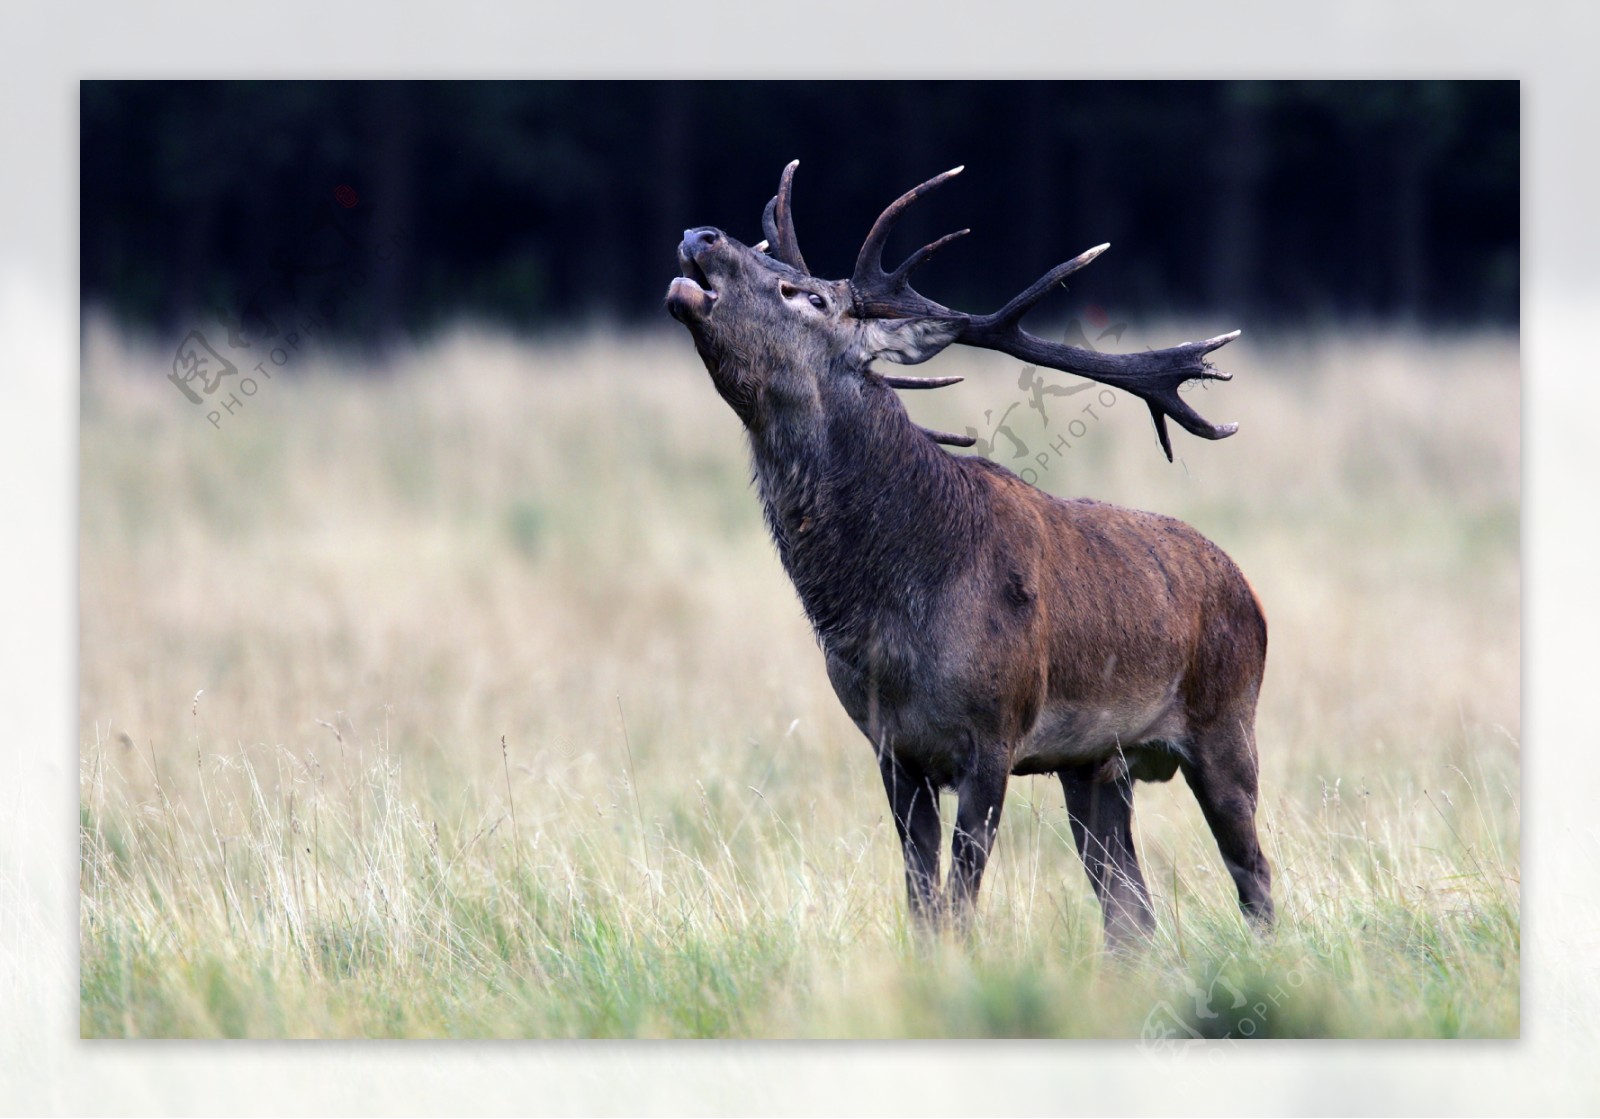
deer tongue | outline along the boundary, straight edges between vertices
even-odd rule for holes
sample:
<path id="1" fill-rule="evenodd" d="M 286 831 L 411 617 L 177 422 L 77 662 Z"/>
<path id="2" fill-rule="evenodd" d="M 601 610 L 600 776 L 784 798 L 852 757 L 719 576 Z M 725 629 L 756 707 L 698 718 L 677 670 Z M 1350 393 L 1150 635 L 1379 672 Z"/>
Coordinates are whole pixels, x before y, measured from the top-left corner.
<path id="1" fill-rule="evenodd" d="M 687 276 L 678 276 L 671 281 L 666 296 L 666 306 L 672 316 L 685 324 L 702 321 L 711 314 L 718 297 L 715 291 L 707 289 L 694 279 Z"/>

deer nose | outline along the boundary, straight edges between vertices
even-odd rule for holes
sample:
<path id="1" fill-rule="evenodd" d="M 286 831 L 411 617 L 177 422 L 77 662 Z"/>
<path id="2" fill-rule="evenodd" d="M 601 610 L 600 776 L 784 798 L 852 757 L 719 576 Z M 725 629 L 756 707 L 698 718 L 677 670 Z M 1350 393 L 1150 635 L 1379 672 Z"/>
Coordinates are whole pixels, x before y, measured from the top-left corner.
<path id="1" fill-rule="evenodd" d="M 722 238 L 719 231 L 710 227 L 700 227 L 702 228 L 687 229 L 684 233 L 684 243 L 690 250 L 695 250 L 713 245 Z"/>

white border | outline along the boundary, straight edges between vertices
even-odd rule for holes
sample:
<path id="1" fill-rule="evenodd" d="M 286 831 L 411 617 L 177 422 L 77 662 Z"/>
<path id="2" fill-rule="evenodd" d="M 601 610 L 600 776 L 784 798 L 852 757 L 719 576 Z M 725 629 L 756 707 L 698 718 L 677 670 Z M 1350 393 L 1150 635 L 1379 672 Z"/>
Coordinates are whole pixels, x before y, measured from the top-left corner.
<path id="1" fill-rule="evenodd" d="M 457 1 L 438 14 L 408 0 L 387 5 L 281 2 L 259 12 L 217 3 L 15 5 L 1 15 L 0 119 L 4 119 L 0 267 L 0 689 L 0 1112 L 163 1114 L 607 1113 L 941 1114 L 1142 1113 L 1506 1113 L 1599 1109 L 1600 840 L 1595 805 L 1600 752 L 1587 704 L 1593 694 L 1598 523 L 1587 429 L 1600 401 L 1600 373 L 1589 359 L 1600 229 L 1595 220 L 1597 85 L 1588 55 L 1600 38 L 1600 5 L 1352 3 L 1303 8 L 1277 3 L 917 4 L 683 2 L 516 8 Z M 1129 1045 L 1106 1043 L 275 1043 L 123 1043 L 78 1041 L 76 973 L 77 78 L 171 76 L 859 77 L 1514 77 L 1524 79 L 1525 349 L 1525 914 L 1523 1041 L 1490 1043 L 1283 1043 L 1229 1048 L 1220 1058 L 1161 1065 Z"/>

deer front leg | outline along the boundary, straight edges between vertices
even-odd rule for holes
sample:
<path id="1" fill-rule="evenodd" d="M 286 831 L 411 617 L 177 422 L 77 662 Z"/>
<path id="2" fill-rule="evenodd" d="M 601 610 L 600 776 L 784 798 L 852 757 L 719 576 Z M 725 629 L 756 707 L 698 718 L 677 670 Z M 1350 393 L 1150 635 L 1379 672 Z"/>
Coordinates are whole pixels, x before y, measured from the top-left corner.
<path id="1" fill-rule="evenodd" d="M 1095 765 L 1060 771 L 1075 843 L 1102 909 L 1107 946 L 1114 949 L 1136 945 L 1156 928 L 1148 891 L 1139 867 L 1132 834 L 1133 779 L 1124 772 L 1106 781 L 1097 780 Z"/>
<path id="2" fill-rule="evenodd" d="M 937 786 L 921 768 L 897 758 L 887 749 L 879 755 L 880 768 L 904 857 L 908 905 L 915 924 L 924 931 L 936 928 L 940 920 L 939 873 L 940 820 Z"/>
<path id="3" fill-rule="evenodd" d="M 994 751 L 981 757 L 971 771 L 964 776 L 958 787 L 958 809 L 953 841 L 949 891 L 952 913 L 958 928 L 965 932 L 970 931 L 978 892 L 1000 819 L 1009 773 L 1003 751 Z"/>

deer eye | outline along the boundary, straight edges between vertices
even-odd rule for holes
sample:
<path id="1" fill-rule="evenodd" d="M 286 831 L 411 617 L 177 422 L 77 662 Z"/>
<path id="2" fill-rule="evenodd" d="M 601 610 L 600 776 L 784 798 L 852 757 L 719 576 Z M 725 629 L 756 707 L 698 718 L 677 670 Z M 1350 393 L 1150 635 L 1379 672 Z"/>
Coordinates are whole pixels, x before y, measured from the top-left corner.
<path id="1" fill-rule="evenodd" d="M 785 281 L 781 281 L 779 285 L 780 294 L 785 299 L 795 299 L 803 294 L 812 306 L 819 310 L 827 310 L 827 301 L 822 295 L 798 287 Z"/>

